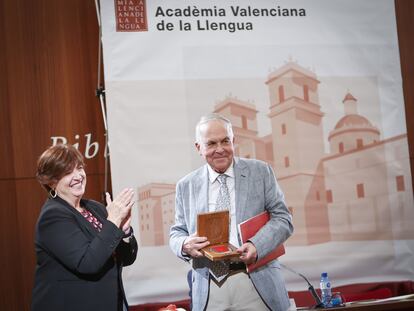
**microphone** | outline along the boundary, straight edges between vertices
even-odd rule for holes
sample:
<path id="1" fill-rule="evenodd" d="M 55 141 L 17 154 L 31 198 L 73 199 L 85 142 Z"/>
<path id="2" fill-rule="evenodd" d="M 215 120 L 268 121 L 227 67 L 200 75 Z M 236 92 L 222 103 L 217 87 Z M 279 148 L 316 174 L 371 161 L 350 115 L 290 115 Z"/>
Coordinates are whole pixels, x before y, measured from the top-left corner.
<path id="1" fill-rule="evenodd" d="M 312 308 L 324 308 L 324 306 L 321 300 L 313 286 L 306 277 L 302 274 L 297 272 L 284 264 L 280 263 L 280 264 L 282 267 L 296 275 L 300 276 L 302 278 L 306 281 L 308 285 L 308 289 L 313 297 L 315 301 L 316 305 Z"/>

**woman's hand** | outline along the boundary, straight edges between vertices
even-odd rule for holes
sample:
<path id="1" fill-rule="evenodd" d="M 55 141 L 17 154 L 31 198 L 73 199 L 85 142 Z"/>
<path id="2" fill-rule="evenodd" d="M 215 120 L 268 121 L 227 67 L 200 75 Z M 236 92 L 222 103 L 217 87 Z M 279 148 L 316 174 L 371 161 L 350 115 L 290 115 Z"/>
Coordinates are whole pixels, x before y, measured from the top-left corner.
<path id="1" fill-rule="evenodd" d="M 112 201 L 109 193 L 106 193 L 106 197 L 107 207 L 106 207 L 108 214 L 107 220 L 111 221 L 113 223 L 118 227 L 124 229 L 128 229 L 130 224 L 131 209 L 134 203 L 134 193 L 132 189 L 126 187 L 120 194 L 116 196 L 114 200 Z"/>
<path id="2" fill-rule="evenodd" d="M 123 221 L 121 224 L 121 228 L 126 236 L 127 235 L 128 235 L 131 229 L 130 225 L 131 221 L 131 211 Z"/>

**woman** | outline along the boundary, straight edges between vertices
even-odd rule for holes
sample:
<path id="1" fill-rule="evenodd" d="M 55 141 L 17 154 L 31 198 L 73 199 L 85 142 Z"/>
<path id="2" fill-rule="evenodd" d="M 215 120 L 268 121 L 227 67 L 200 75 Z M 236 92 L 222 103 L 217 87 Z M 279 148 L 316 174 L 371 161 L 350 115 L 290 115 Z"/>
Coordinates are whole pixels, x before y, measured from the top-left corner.
<path id="1" fill-rule="evenodd" d="M 135 261 L 138 247 L 130 226 L 131 216 L 131 208 L 134 202 L 132 189 L 124 189 L 112 202 L 109 194 L 106 194 L 107 208 L 100 203 L 82 198 L 85 191 L 86 181 L 83 157 L 77 149 L 70 145 L 60 144 L 49 148 L 40 156 L 37 169 L 37 179 L 50 195 L 41 211 L 36 227 L 35 246 L 37 261 L 32 301 L 32 311 L 63 310 L 128 310 L 121 278 L 122 267 L 130 265 Z"/>

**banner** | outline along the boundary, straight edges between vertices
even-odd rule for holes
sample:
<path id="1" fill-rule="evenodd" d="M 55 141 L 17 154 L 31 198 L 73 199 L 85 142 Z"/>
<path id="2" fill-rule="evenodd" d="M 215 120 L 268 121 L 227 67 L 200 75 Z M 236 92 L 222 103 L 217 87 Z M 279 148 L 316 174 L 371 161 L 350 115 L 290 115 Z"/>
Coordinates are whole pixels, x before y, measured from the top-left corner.
<path id="1" fill-rule="evenodd" d="M 334 286 L 370 282 L 414 280 L 412 260 L 414 253 L 413 230 L 414 210 L 394 5 L 393 0 L 235 1 L 182 1 L 102 0 L 101 5 L 112 183 L 115 194 L 125 187 L 134 187 L 137 193 L 132 222 L 140 245 L 137 261 L 123 273 L 130 304 L 173 301 L 188 298 L 187 272 L 192 268 L 174 256 L 168 247 L 169 230 L 174 221 L 175 184 L 182 177 L 204 163 L 194 148 L 194 127 L 201 116 L 213 111 L 227 116 L 234 125 L 236 156 L 261 159 L 272 165 L 293 217 L 295 232 L 286 244 L 286 254 L 279 260 L 305 275 L 316 285 L 322 272 L 328 272 Z M 306 290 L 307 284 L 295 275 L 284 271 L 288 290 Z"/>

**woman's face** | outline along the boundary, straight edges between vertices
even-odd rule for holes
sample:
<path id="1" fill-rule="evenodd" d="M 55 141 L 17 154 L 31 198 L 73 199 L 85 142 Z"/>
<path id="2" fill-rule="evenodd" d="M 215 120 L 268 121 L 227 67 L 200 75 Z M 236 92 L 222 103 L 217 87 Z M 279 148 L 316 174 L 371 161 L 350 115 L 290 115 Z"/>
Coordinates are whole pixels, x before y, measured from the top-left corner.
<path id="1" fill-rule="evenodd" d="M 56 190 L 58 195 L 62 198 L 71 203 L 75 202 L 81 199 L 85 191 L 86 183 L 86 174 L 82 165 L 78 165 L 80 166 L 75 167 L 72 172 L 64 176 L 57 182 L 55 190 Z"/>

